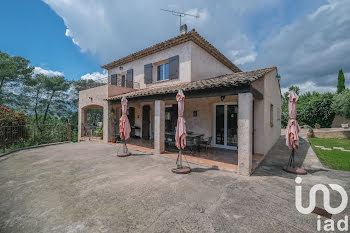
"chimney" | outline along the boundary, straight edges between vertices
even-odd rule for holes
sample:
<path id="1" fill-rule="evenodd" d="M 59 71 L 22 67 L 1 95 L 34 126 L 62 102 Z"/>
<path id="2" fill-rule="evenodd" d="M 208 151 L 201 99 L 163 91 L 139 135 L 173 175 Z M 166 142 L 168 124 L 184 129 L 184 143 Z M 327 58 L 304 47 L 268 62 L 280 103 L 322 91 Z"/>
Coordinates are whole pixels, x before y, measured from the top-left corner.
<path id="1" fill-rule="evenodd" d="M 187 33 L 187 26 L 188 25 L 184 24 L 180 26 L 180 35 L 182 35 L 186 33 Z"/>

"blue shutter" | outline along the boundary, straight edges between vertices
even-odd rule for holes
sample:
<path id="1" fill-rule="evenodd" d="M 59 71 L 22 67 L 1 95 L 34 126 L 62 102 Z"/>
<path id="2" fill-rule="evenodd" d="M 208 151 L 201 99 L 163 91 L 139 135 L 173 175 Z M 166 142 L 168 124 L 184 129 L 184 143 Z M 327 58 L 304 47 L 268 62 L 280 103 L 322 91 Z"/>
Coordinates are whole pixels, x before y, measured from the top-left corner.
<path id="1" fill-rule="evenodd" d="M 152 83 L 153 79 L 152 75 L 153 67 L 152 63 L 150 64 L 148 64 L 144 65 L 144 82 L 145 84 L 149 84 Z"/>
<path id="2" fill-rule="evenodd" d="M 129 69 L 131 70 L 127 70 L 126 77 L 126 81 L 125 79 L 126 83 L 126 87 L 131 88 L 133 88 L 133 69 Z"/>
<path id="3" fill-rule="evenodd" d="M 178 79 L 179 77 L 179 57 L 178 55 L 170 58 L 169 59 L 169 79 Z"/>
<path id="4" fill-rule="evenodd" d="M 113 85 L 117 85 L 117 74 L 112 74 L 111 77 L 111 83 L 109 84 Z"/>

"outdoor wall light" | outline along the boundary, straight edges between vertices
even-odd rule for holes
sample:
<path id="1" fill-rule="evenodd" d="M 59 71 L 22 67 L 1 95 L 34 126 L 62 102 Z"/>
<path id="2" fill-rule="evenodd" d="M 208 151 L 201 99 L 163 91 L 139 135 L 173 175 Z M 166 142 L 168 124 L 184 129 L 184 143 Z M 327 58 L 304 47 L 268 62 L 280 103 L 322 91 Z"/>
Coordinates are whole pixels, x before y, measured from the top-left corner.
<path id="1" fill-rule="evenodd" d="M 224 101 L 225 97 L 226 96 L 222 96 L 220 97 L 221 101 Z"/>
<path id="2" fill-rule="evenodd" d="M 279 83 L 281 78 L 281 77 L 278 73 L 276 76 L 276 77 L 278 81 Z"/>

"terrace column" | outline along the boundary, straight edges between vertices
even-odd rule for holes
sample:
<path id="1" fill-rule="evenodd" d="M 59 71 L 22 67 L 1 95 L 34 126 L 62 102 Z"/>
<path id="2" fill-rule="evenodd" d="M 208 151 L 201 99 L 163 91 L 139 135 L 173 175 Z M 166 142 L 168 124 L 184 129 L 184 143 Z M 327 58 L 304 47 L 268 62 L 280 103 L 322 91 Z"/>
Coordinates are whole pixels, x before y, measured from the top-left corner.
<path id="1" fill-rule="evenodd" d="M 111 118 L 110 114 L 112 106 L 109 101 L 106 101 L 106 102 L 103 107 L 103 140 L 106 144 L 107 143 L 109 142 L 111 137 L 112 137 L 112 126 L 110 116 Z"/>
<path id="2" fill-rule="evenodd" d="M 78 141 L 81 141 L 81 139 L 85 134 L 83 126 L 84 123 L 86 123 L 87 115 L 87 109 L 81 108 L 79 106 L 78 115 Z"/>
<path id="3" fill-rule="evenodd" d="M 251 174 L 252 166 L 252 160 L 253 126 L 253 97 L 251 93 L 242 93 L 238 95 L 238 170 L 239 174 L 248 176 Z"/>
<path id="4" fill-rule="evenodd" d="M 155 104 L 154 127 L 154 152 L 158 154 L 163 153 L 165 150 L 165 102 L 160 100 L 155 100 Z"/>

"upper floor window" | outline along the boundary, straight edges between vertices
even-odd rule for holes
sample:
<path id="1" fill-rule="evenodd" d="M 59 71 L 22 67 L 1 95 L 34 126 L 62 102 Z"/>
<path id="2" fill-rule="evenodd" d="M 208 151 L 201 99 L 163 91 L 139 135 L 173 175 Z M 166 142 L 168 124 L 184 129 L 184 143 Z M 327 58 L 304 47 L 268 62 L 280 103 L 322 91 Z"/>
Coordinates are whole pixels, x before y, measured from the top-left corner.
<path id="1" fill-rule="evenodd" d="M 121 78 L 121 86 L 126 87 L 127 85 L 126 79 L 126 75 L 122 75 Z"/>
<path id="2" fill-rule="evenodd" d="M 157 68 L 157 81 L 160 81 L 169 80 L 169 63 L 163 63 L 165 64 L 158 65 Z"/>

